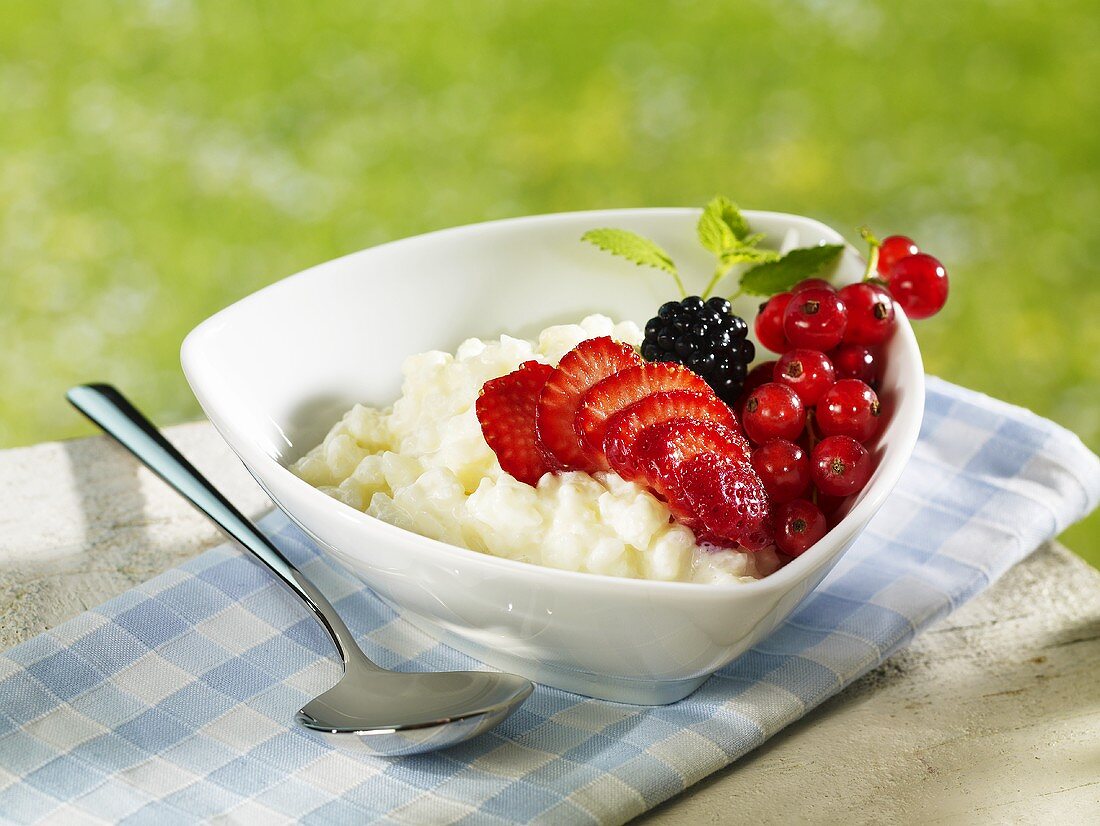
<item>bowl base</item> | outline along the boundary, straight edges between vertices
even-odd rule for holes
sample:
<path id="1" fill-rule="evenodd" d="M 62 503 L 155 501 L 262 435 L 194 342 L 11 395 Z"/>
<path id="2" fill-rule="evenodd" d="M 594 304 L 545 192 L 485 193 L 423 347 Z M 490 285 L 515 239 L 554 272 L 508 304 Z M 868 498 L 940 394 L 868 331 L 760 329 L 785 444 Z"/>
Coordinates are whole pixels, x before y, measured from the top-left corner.
<path id="1" fill-rule="evenodd" d="M 419 616 L 399 608 L 386 600 L 402 617 L 424 632 L 467 655 L 500 670 L 520 675 L 540 684 L 589 697 L 621 703 L 646 706 L 666 705 L 680 700 L 691 694 L 712 675 L 708 674 L 687 679 L 661 681 L 617 677 L 558 667 L 540 663 L 499 650 L 490 648 L 458 636 Z"/>

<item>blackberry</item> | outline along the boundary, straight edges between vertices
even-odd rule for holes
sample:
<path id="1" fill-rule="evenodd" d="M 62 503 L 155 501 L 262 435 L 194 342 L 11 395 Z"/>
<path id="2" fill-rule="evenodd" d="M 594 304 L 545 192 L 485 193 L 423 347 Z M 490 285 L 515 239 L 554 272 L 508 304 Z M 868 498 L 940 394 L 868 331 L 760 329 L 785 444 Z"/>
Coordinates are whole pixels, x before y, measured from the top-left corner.
<path id="1" fill-rule="evenodd" d="M 745 320 L 732 314 L 730 302 L 720 297 L 713 297 L 705 302 L 698 296 L 690 296 L 678 302 L 670 301 L 660 307 L 656 316 L 647 323 L 641 351 L 644 360 L 655 362 L 672 362 L 684 365 L 705 379 L 719 397 L 728 404 L 734 404 L 740 395 L 749 365 L 755 357 L 755 345 L 747 338 L 748 326 Z"/>

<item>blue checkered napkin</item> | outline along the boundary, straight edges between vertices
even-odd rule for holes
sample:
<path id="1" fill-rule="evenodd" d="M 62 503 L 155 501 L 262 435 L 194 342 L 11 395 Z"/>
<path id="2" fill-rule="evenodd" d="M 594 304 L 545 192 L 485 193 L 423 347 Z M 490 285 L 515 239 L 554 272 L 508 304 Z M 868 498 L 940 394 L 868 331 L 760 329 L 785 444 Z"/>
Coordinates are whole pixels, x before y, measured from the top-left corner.
<path id="1" fill-rule="evenodd" d="M 216 549 L 0 656 L 0 817 L 15 821 L 173 823 L 227 816 L 236 821 L 340 823 L 379 819 L 396 822 L 589 823 L 625 821 L 734 760 L 874 666 L 922 629 L 969 598 L 1041 543 L 1093 509 L 1100 495 L 1100 462 L 1070 433 L 1029 413 L 932 379 L 919 447 L 895 494 L 830 577 L 777 632 L 677 705 L 653 708 L 618 705 L 541 687 L 515 715 L 490 734 L 444 753 L 390 761 L 332 748 L 291 723 L 292 713 L 339 676 L 330 644 L 303 608 L 256 565 L 230 546 Z M 322 559 L 301 533 L 277 513 L 264 522 L 282 549 L 323 586 L 373 659 L 396 669 L 464 669 L 478 665 L 408 626 L 349 576 Z"/>

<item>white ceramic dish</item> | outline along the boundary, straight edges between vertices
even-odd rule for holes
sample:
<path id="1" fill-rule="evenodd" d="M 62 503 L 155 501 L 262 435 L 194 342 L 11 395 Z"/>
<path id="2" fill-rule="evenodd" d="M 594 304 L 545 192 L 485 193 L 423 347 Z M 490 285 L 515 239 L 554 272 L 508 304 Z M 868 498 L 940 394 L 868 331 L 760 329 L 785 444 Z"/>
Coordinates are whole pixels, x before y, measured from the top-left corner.
<path id="1" fill-rule="evenodd" d="M 697 209 L 643 209 L 556 214 L 472 225 L 389 243 L 314 267 L 251 295 L 201 323 L 186 339 L 181 353 L 185 374 L 208 417 L 280 508 L 412 623 L 484 662 L 566 690 L 629 703 L 660 704 L 678 700 L 774 629 L 823 578 L 889 495 L 910 456 L 921 424 L 924 397 L 923 366 L 909 323 L 902 315 L 888 349 L 882 396 L 887 410 L 873 477 L 841 523 L 808 552 L 771 576 L 753 583 L 719 586 L 626 579 L 551 569 L 478 553 L 412 534 L 349 508 L 299 479 L 285 467 L 322 439 L 329 426 L 355 402 L 389 405 L 399 392 L 401 363 L 406 356 L 432 349 L 452 350 L 466 337 L 531 336 L 551 323 L 575 322 L 593 311 L 643 324 L 674 289 L 669 277 L 612 258 L 577 240 L 585 230 L 605 225 L 632 229 L 658 240 L 678 262 L 690 288 L 703 285 L 712 264 L 694 239 Z M 775 243 L 794 230 L 798 245 L 842 242 L 836 231 L 805 217 L 749 211 L 750 223 Z M 840 280 L 854 280 L 862 271 L 862 261 L 849 249 L 840 263 Z M 741 299 L 736 309 L 751 320 L 758 299 Z"/>

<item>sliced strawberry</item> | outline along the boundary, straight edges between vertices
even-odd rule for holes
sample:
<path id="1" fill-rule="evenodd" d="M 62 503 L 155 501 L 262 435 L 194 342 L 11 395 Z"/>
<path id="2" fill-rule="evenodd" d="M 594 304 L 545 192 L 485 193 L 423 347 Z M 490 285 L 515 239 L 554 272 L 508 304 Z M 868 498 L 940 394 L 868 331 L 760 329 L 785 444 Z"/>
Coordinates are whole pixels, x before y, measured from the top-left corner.
<path id="1" fill-rule="evenodd" d="M 535 425 L 536 407 L 541 391 L 554 370 L 552 366 L 528 360 L 510 374 L 486 382 L 476 402 L 476 412 L 486 442 L 494 452 L 503 470 L 522 482 L 533 485 L 547 472 L 557 469 L 556 463 L 548 459 L 538 444 Z"/>
<path id="2" fill-rule="evenodd" d="M 685 496 L 693 515 L 712 535 L 734 541 L 749 550 L 760 550 L 773 542 L 769 501 L 762 482 L 749 463 L 727 454 L 703 452 L 682 461 L 676 469 L 676 487 Z"/>
<path id="3" fill-rule="evenodd" d="M 634 447 L 637 437 L 646 427 L 666 421 L 681 418 L 713 422 L 724 426 L 737 436 L 745 451 L 749 450 L 748 443 L 740 435 L 740 428 L 730 408 L 712 393 L 704 393 L 688 390 L 669 390 L 651 394 L 619 411 L 607 419 L 604 441 L 604 451 L 610 467 L 626 479 L 634 479 L 638 474 L 634 459 Z M 585 411 L 583 407 L 578 416 Z"/>
<path id="4" fill-rule="evenodd" d="M 635 440 L 633 453 L 636 469 L 651 489 L 666 500 L 674 515 L 693 528 L 697 523 L 693 507 L 682 488 L 676 472 L 679 465 L 702 453 L 715 453 L 728 456 L 737 461 L 744 461 L 744 439 L 734 431 L 720 424 L 693 419 L 673 419 L 645 427 Z"/>
<path id="5" fill-rule="evenodd" d="M 574 429 L 581 437 L 583 445 L 597 467 L 604 469 L 611 468 L 604 454 L 605 432 L 609 418 L 625 408 L 654 393 L 662 391 L 685 390 L 713 396 L 713 391 L 699 375 L 680 365 L 672 363 L 644 363 L 620 371 L 595 384 L 584 396 L 574 422 Z"/>
<path id="6" fill-rule="evenodd" d="M 538 437 L 543 447 L 565 469 L 595 470 L 599 469 L 588 456 L 574 428 L 574 419 L 584 394 L 599 381 L 621 370 L 641 363 L 641 359 L 631 346 L 614 341 L 608 337 L 599 337 L 584 341 L 564 356 L 548 380 L 539 397 L 535 420 Z"/>

